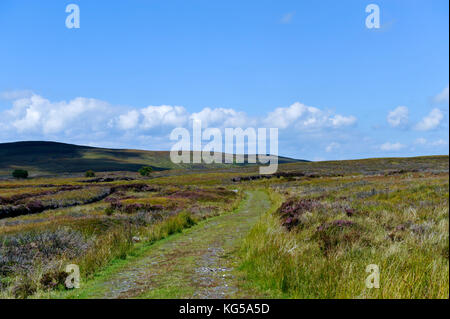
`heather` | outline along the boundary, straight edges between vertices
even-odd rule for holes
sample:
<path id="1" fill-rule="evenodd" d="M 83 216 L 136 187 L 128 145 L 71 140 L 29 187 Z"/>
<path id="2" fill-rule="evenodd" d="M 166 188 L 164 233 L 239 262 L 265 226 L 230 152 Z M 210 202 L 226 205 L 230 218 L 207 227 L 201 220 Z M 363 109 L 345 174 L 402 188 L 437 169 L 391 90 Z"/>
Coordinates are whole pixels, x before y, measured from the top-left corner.
<path id="1" fill-rule="evenodd" d="M 269 185 L 274 205 L 271 212 L 265 215 L 244 241 L 242 252 L 244 260 L 242 266 L 247 273 L 248 279 L 257 283 L 261 289 L 271 291 L 273 296 L 295 298 L 448 298 L 449 292 L 449 225 L 448 204 L 449 196 L 448 173 L 424 172 L 399 172 L 392 174 L 381 173 L 368 176 L 347 176 L 291 181 L 279 180 Z M 369 289 L 365 286 L 366 266 L 376 264 L 380 270 L 380 289 Z"/>

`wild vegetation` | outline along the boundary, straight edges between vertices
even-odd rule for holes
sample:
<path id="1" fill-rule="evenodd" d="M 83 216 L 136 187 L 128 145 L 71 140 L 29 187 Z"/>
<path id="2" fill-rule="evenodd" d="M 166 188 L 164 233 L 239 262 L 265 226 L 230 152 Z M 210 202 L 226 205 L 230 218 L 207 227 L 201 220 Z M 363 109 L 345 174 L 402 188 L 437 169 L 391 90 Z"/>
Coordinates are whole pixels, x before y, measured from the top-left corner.
<path id="1" fill-rule="evenodd" d="M 59 186 L 54 186 L 53 180 L 42 180 L 40 185 L 15 184 L 3 183 L 0 187 L 0 290 L 3 297 L 23 298 L 51 289 L 64 289 L 64 266 L 68 263 L 75 263 L 80 266 L 82 278 L 87 279 L 115 258 L 126 258 L 136 243 L 150 244 L 193 225 L 200 220 L 211 217 L 234 208 L 241 199 L 241 194 L 219 186 L 207 187 L 167 185 L 161 186 L 148 183 L 104 178 L 109 181 L 88 183 L 80 179 L 61 179 Z"/>
<path id="2" fill-rule="evenodd" d="M 444 166 L 439 169 L 423 169 L 417 168 L 400 171 L 385 170 L 373 171 L 366 175 L 346 175 L 334 177 L 322 177 L 306 180 L 277 180 L 254 182 L 267 185 L 274 203 L 272 211 L 264 216 L 248 235 L 243 245 L 243 268 L 248 274 L 248 279 L 258 284 L 262 290 L 271 291 L 273 296 L 293 298 L 449 298 L 449 189 L 448 162 L 441 162 Z M 372 264 L 377 265 L 380 273 L 380 289 L 367 289 L 365 282 L 367 276 L 366 267 Z M 377 164 L 375 159 L 370 164 Z"/>
<path id="3" fill-rule="evenodd" d="M 12 172 L 12 176 L 15 178 L 27 178 L 28 176 L 28 171 L 21 169 L 16 169 Z"/>
<path id="4" fill-rule="evenodd" d="M 129 171 L 136 172 L 144 166 L 151 166 L 154 171 L 163 171 L 177 169 L 202 169 L 211 168 L 216 169 L 223 168 L 227 168 L 231 166 L 238 167 L 242 167 L 242 164 L 235 165 L 216 163 L 218 164 L 192 164 L 188 163 L 174 164 L 170 159 L 170 151 L 151 151 L 119 149 L 111 149 L 82 146 L 54 142 L 26 141 L 28 142 L 0 143 L 0 178 L 10 176 L 12 171 L 16 169 L 27 170 L 31 176 L 59 176 L 62 174 L 68 175 L 79 174 L 81 177 L 86 171 L 91 170 L 97 172 Z M 278 162 L 283 163 L 298 162 L 295 159 L 280 157 Z"/>
<path id="5" fill-rule="evenodd" d="M 145 166 L 141 168 L 140 168 L 138 172 L 143 176 L 150 176 L 153 170 L 153 168 L 149 166 Z"/>
<path id="6" fill-rule="evenodd" d="M 91 170 L 89 170 L 85 172 L 85 177 L 95 177 L 95 172 Z"/>
<path id="7" fill-rule="evenodd" d="M 281 164 L 277 174 L 266 177 L 259 176 L 257 167 L 234 167 L 199 170 L 181 170 L 153 171 L 149 177 L 135 172 L 96 172 L 94 176 L 77 175 L 0 180 L 0 296 L 20 298 L 46 296 L 48 291 L 64 291 L 65 265 L 72 263 L 79 265 L 83 281 L 90 280 L 116 260 L 126 260 L 138 249 L 150 249 L 155 242 L 193 226 L 202 220 L 235 210 L 249 189 L 264 190 L 273 202 L 269 212 L 260 211 L 261 217 L 241 243 L 239 258 L 233 262 L 240 265 L 243 283 L 261 296 L 296 298 L 448 298 L 449 277 L 448 156 L 436 156 L 405 159 L 372 159 L 366 160 Z M 374 263 L 380 268 L 380 289 L 366 289 L 366 266 Z"/>

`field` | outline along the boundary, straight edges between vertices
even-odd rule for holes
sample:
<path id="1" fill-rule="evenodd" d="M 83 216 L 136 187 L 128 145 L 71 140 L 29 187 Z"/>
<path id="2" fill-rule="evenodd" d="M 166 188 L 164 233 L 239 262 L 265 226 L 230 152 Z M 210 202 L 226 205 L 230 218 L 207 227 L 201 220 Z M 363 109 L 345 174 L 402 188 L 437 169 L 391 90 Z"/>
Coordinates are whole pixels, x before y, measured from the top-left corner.
<path id="1" fill-rule="evenodd" d="M 52 172 L 53 176 L 33 177 L 25 180 L 6 178 L 0 181 L 0 296 L 4 298 L 85 298 L 99 297 L 184 298 L 258 297 L 279 298 L 449 298 L 449 183 L 448 156 L 429 157 L 378 159 L 325 162 L 291 162 L 282 164 L 274 176 L 260 176 L 255 166 L 235 166 L 196 170 L 180 168 L 154 172 L 151 177 L 142 177 L 129 167 L 123 171 L 97 173 L 95 177 L 87 178 L 74 171 L 58 177 L 57 170 Z M 79 265 L 82 285 L 81 289 L 67 290 L 63 286 L 67 275 L 64 270 L 68 263 Z M 366 267 L 372 264 L 379 268 L 380 288 L 366 288 Z"/>

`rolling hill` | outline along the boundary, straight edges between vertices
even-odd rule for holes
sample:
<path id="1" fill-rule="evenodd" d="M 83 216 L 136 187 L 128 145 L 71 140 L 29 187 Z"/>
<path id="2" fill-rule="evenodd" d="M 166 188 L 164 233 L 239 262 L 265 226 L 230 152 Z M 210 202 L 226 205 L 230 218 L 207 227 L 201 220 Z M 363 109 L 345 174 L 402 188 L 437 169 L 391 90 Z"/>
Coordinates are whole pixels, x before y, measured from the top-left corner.
<path id="1" fill-rule="evenodd" d="M 170 151 L 151 151 L 124 149 L 108 149 L 54 142 L 34 141 L 27 141 L 23 142 L 0 143 L 0 176 L 10 176 L 12 170 L 19 168 L 26 169 L 33 175 L 46 175 L 58 173 L 79 173 L 87 170 L 102 171 L 136 171 L 144 165 L 151 166 L 156 170 L 163 170 L 179 168 L 199 169 L 206 168 L 221 168 L 229 166 L 231 164 L 175 164 L 170 161 Z M 279 157 L 279 163 L 292 163 L 303 161 L 284 157 Z"/>

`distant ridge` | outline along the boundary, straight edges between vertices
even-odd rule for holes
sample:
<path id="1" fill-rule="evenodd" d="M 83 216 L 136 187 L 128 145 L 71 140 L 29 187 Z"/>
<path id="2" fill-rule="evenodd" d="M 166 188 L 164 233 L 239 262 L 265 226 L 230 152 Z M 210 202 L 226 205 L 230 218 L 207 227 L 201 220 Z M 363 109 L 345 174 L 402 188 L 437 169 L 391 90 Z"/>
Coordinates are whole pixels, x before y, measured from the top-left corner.
<path id="1" fill-rule="evenodd" d="M 21 141 L 23 142 L 0 143 L 0 175 L 10 175 L 12 170 L 18 168 L 28 169 L 34 175 L 41 175 L 57 173 L 76 173 L 83 172 L 87 170 L 102 171 L 136 171 L 144 165 L 152 166 L 156 170 L 164 170 L 177 168 L 194 169 L 227 167 L 231 164 L 175 164 L 170 161 L 170 151 L 149 151 L 126 149 L 114 149 L 102 148 L 47 141 Z M 284 157 L 279 157 L 279 163 L 284 163 L 307 162 L 304 160 L 300 160 Z"/>

